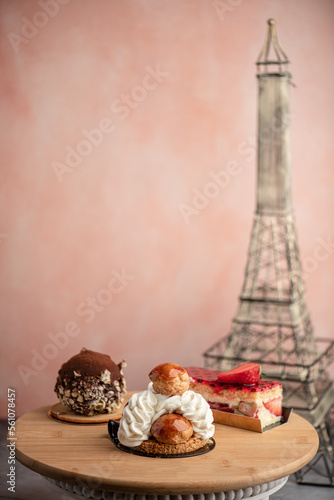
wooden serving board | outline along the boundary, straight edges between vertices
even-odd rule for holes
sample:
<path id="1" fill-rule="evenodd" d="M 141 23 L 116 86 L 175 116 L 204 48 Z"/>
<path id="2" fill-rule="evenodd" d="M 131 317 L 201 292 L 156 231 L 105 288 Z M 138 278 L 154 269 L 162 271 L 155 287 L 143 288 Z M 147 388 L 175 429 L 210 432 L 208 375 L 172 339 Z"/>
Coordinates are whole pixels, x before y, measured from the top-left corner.
<path id="1" fill-rule="evenodd" d="M 57 420 L 70 423 L 83 424 L 92 424 L 105 423 L 109 421 L 110 419 L 117 420 L 121 418 L 123 409 L 133 393 L 134 392 L 128 392 L 124 397 L 124 401 L 119 409 L 112 413 L 103 413 L 90 416 L 78 414 L 73 411 L 59 402 L 54 404 L 49 408 L 48 413 L 49 417 Z"/>
<path id="2" fill-rule="evenodd" d="M 76 484 L 80 481 L 96 485 L 101 489 L 142 493 L 167 494 L 194 494 L 224 491 L 252 486 L 276 480 L 299 470 L 313 458 L 318 448 L 318 435 L 313 426 L 299 415 L 292 413 L 288 423 L 264 433 L 250 432 L 246 430 L 215 423 L 216 430 L 214 436 L 216 447 L 208 453 L 196 457 L 165 459 L 142 457 L 126 453 L 116 448 L 109 437 L 107 425 L 63 425 L 61 421 L 57 421 L 48 417 L 49 406 L 45 406 L 24 415 L 16 420 L 16 458 L 27 467 L 47 477 Z"/>

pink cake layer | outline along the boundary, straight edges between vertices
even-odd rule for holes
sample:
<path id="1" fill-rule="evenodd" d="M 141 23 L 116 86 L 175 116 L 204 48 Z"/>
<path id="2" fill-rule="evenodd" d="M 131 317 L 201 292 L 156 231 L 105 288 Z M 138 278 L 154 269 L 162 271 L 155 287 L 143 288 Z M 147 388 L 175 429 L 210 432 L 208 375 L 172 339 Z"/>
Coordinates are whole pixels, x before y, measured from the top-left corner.
<path id="1" fill-rule="evenodd" d="M 275 397 L 282 393 L 282 385 L 276 381 L 259 380 L 258 384 L 249 386 L 236 384 L 228 384 L 218 381 L 218 375 L 222 372 L 218 371 L 210 370 L 198 367 L 187 367 L 186 369 L 191 379 L 191 385 L 201 386 L 205 386 L 205 393 L 213 395 L 218 395 L 223 397 L 228 395 L 231 397 L 237 396 L 241 399 L 247 398 L 248 399 L 257 399 L 259 398 L 265 400 L 270 396 Z"/>

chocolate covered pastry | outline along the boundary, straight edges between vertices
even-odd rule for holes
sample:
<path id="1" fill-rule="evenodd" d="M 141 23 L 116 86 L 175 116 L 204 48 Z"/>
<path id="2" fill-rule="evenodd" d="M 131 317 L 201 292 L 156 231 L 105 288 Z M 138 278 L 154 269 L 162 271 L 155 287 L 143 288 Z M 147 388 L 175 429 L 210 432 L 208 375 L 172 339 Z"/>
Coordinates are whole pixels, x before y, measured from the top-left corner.
<path id="1" fill-rule="evenodd" d="M 182 454 L 202 448 L 214 434 L 213 415 L 209 405 L 202 396 L 189 389 L 189 377 L 186 370 L 180 366 L 172 363 L 167 363 L 156 366 L 150 373 L 149 377 L 151 381 L 147 390 L 133 395 L 124 409 L 118 432 L 118 438 L 121 444 L 149 454 Z"/>
<path id="2" fill-rule="evenodd" d="M 61 403 L 77 413 L 85 415 L 92 415 L 102 413 L 111 413 L 121 407 L 126 391 L 126 383 L 122 370 L 127 364 L 123 361 L 117 365 L 111 360 L 110 356 L 89 350 L 83 348 L 80 353 L 74 356 L 62 365 L 58 373 L 57 381 L 54 389 Z"/>

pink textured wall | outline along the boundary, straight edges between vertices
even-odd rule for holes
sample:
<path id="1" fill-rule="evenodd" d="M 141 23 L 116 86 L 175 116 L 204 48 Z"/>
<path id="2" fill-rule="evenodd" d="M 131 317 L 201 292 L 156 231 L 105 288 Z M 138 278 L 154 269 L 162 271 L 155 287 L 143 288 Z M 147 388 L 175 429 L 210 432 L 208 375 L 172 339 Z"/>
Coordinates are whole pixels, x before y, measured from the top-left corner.
<path id="1" fill-rule="evenodd" d="M 244 0 L 206 1 L 176 0 L 88 1 L 72 0 L 2 1 L 1 6 L 1 137 L 2 141 L 0 253 L 1 265 L 1 361 L 2 399 L 6 400 L 7 386 L 17 389 L 17 414 L 54 401 L 53 388 L 59 366 L 83 346 L 108 353 L 117 362 L 124 358 L 129 363 L 125 373 L 130 389 L 147 387 L 147 372 L 159 362 L 172 361 L 184 364 L 203 364 L 202 352 L 228 333 L 242 286 L 255 203 L 256 168 L 254 143 L 256 131 L 257 89 L 254 63 L 264 42 L 267 18 L 275 17 L 280 41 L 292 62 L 292 74 L 297 87 L 291 89 L 293 199 L 301 257 L 307 272 L 306 297 L 317 336 L 333 337 L 334 255 L 334 168 L 333 114 L 334 96 L 334 3 L 330 0 Z M 215 173 L 225 171 L 229 180 L 202 210 L 185 217 L 180 208 L 183 204 L 191 206 L 195 191 L 203 192 Z M 6 416 L 6 402 L 1 410 Z"/>

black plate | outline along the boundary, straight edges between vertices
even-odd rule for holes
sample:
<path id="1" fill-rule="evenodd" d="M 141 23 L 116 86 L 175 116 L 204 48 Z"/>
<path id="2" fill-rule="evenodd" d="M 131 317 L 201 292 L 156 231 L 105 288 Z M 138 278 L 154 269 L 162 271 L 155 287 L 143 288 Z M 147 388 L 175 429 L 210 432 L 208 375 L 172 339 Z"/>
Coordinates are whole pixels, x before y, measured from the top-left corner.
<path id="1" fill-rule="evenodd" d="M 108 425 L 108 431 L 111 439 L 115 446 L 119 449 L 125 452 L 132 454 L 146 457 L 161 458 L 179 458 L 192 457 L 204 454 L 209 452 L 213 450 L 216 444 L 214 439 L 210 438 L 207 444 L 201 448 L 193 451 L 180 454 L 153 454 L 147 453 L 122 445 L 119 441 L 117 434 L 118 434 L 119 422 L 113 420 L 109 420 Z"/>

